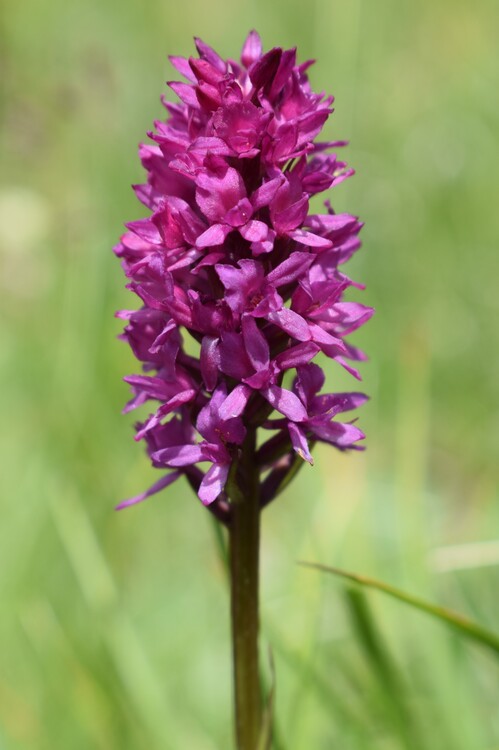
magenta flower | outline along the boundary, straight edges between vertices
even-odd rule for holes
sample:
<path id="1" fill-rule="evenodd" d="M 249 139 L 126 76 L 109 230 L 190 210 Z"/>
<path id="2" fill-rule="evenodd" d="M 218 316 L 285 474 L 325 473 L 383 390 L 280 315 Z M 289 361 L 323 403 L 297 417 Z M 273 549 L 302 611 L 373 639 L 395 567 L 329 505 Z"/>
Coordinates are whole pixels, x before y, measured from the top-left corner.
<path id="1" fill-rule="evenodd" d="M 298 459 L 312 463 L 311 444 L 320 440 L 343 450 L 357 448 L 364 435 L 353 423 L 337 421 L 336 416 L 355 409 L 367 399 L 360 393 L 319 394 L 325 383 L 321 368 L 311 361 L 321 352 L 359 378 L 351 362 L 365 357 L 344 338 L 368 320 L 373 309 L 342 299 L 346 290 L 355 285 L 339 268 L 360 246 L 358 235 L 362 225 L 354 215 L 336 214 L 327 201 L 324 214 L 310 213 L 310 197 L 334 187 L 353 174 L 334 152 L 345 143 L 314 141 L 332 111 L 333 98 L 312 92 L 306 72 L 311 63 L 296 64 L 296 51 L 275 48 L 263 55 L 260 38 L 253 30 L 244 43 L 240 62 L 226 61 L 200 40 L 195 40 L 199 58 L 169 58 L 186 82 L 169 84 L 181 103 L 164 103 L 168 118 L 156 122 L 151 145 L 142 145 L 139 152 L 148 182 L 133 188 L 151 214 L 131 223 L 115 250 L 142 308 L 117 314 L 128 322 L 123 332 L 144 372 L 126 378 L 134 395 L 126 410 L 154 402 L 156 407 L 137 426 L 137 439 L 144 439 L 154 466 L 167 473 L 145 493 L 122 503 L 120 507 L 141 501 L 185 475 L 205 504 L 223 521 L 229 521 L 231 508 L 224 491 L 232 464 L 240 456 L 247 430 L 272 429 L 276 433 L 257 449 L 258 471 L 266 472 L 264 505 L 270 500 L 284 469 Z"/>

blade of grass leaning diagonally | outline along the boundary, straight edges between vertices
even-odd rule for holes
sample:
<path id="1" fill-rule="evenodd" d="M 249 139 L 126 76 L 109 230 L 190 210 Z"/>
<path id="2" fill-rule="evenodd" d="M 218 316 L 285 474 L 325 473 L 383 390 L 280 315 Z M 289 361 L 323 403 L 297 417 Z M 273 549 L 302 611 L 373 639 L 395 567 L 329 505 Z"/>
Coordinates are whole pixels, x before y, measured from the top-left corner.
<path id="1" fill-rule="evenodd" d="M 388 644 L 384 642 L 364 591 L 356 586 L 348 586 L 345 591 L 345 598 L 351 621 L 359 644 L 365 656 L 377 686 L 374 696 L 397 736 L 407 750 L 416 750 L 426 745 L 420 739 L 414 714 L 409 707 L 407 691 L 401 670 Z M 373 701 L 371 695 L 368 700 Z"/>
<path id="2" fill-rule="evenodd" d="M 336 568 L 317 563 L 302 561 L 298 564 L 335 575 L 356 583 L 362 586 L 378 590 L 383 592 L 398 600 L 408 604 L 417 609 L 433 616 L 450 626 L 465 636 L 478 643 L 491 649 L 499 657 L 499 636 L 476 623 L 453 611 L 434 604 L 421 599 L 379 580 L 349 572 Z"/>

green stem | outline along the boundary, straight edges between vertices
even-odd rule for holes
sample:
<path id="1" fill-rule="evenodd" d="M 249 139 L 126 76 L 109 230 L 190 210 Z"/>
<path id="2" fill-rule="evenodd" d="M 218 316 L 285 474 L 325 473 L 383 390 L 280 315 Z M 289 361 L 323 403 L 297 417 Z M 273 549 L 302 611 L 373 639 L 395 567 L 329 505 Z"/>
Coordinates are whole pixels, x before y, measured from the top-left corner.
<path id="1" fill-rule="evenodd" d="M 259 622 L 259 546 L 260 524 L 259 480 L 255 460 L 255 430 L 249 432 L 244 444 L 241 458 L 230 483 L 229 492 L 231 497 L 232 511 L 230 530 L 231 605 L 236 735 L 238 750 L 256 750 L 259 741 L 262 719 L 262 703 L 259 673 L 258 646 Z"/>

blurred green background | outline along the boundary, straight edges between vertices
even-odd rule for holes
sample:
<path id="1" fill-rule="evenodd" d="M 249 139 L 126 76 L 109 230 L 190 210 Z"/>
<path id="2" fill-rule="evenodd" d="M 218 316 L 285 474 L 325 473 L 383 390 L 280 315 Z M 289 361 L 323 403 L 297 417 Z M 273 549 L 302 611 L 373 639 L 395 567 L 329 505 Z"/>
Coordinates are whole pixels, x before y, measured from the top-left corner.
<path id="1" fill-rule="evenodd" d="M 0 24 L 1 113 L 0 236 L 1 385 L 0 662 L 0 749 L 217 750 L 231 746 L 228 594 L 208 515 L 183 483 L 140 506 L 115 515 L 113 505 L 149 485 L 155 477 L 120 410 L 129 393 L 121 378 L 137 368 L 126 346 L 115 339 L 121 328 L 113 311 L 136 305 L 111 250 L 125 222 L 144 215 L 129 186 L 143 178 L 135 147 L 162 111 L 158 97 L 173 74 L 165 55 L 192 53 L 192 35 L 200 35 L 225 56 L 237 56 L 248 29 L 259 28 L 266 47 L 298 45 L 300 57 L 319 60 L 311 75 L 313 87 L 335 93 L 337 108 L 326 133 L 352 141 L 345 155 L 358 174 L 331 194 L 335 208 L 356 213 L 365 221 L 364 248 L 350 265 L 351 276 L 368 285 L 362 301 L 376 307 L 378 313 L 356 340 L 372 357 L 362 368 L 370 401 L 359 417 L 368 436 L 366 453 L 345 456 L 318 447 L 315 468 L 305 467 L 290 490 L 265 512 L 263 538 L 262 641 L 272 643 L 277 669 L 278 748 L 289 750 L 497 750 L 499 746 L 499 662 L 438 624 L 378 594 L 347 594 L 342 583 L 296 565 L 296 559 L 314 560 L 377 576 L 469 616 L 499 631 L 499 506 L 498 501 L 499 405 L 499 119 L 498 0 L 357 0 L 164 2 L 3 0 Z M 356 387 L 336 368 L 328 367 L 331 388 Z"/>

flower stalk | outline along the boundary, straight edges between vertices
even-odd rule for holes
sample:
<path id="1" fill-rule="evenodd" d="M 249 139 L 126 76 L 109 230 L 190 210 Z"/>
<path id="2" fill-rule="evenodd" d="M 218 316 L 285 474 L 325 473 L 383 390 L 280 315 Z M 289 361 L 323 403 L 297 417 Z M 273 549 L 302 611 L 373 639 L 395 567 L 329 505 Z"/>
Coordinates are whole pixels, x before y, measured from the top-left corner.
<path id="1" fill-rule="evenodd" d="M 134 438 L 144 441 L 152 463 L 162 474 L 149 489 L 120 503 L 118 509 L 141 503 L 184 477 L 210 512 L 229 532 L 237 750 L 256 750 L 260 742 L 262 711 L 258 653 L 258 581 L 260 512 L 284 490 L 303 464 L 313 465 L 312 448 L 318 440 L 341 450 L 362 450 L 363 432 L 343 413 L 354 411 L 368 399 L 362 392 L 324 392 L 325 374 L 315 359 L 323 354 L 360 380 L 356 364 L 365 359 L 364 353 L 345 339 L 371 317 L 373 309 L 343 297 L 350 288 L 364 288 L 344 275 L 343 266 L 359 248 L 362 223 L 355 215 L 336 212 L 328 199 L 321 213 L 313 213 L 311 199 L 337 186 L 354 173 L 337 153 L 347 142 L 317 139 L 332 111 L 333 97 L 313 91 L 307 74 L 312 61 L 297 62 L 296 49 L 273 48 L 265 53 L 258 33 L 249 32 L 238 60 L 225 60 L 200 39 L 195 39 L 198 57 L 170 57 L 173 66 L 185 81 L 168 83 L 179 102 L 163 101 L 167 114 L 148 135 L 153 142 L 141 144 L 139 152 L 148 180 L 133 188 L 149 215 L 131 222 L 115 249 L 132 290 L 140 300 L 138 308 L 116 313 L 126 323 L 123 334 L 140 364 L 140 371 L 125 378 L 133 394 L 124 411 L 142 410 Z"/>
<path id="2" fill-rule="evenodd" d="M 254 750 L 258 747 L 262 718 L 262 702 L 259 673 L 258 645 L 259 625 L 259 554 L 260 532 L 260 503 L 258 474 L 255 469 L 255 431 L 251 430 L 248 434 L 243 446 L 241 459 L 234 466 L 235 480 L 229 483 L 229 494 L 232 486 L 232 512 L 229 530 L 232 638 L 234 683 L 235 726 L 237 750 Z"/>

